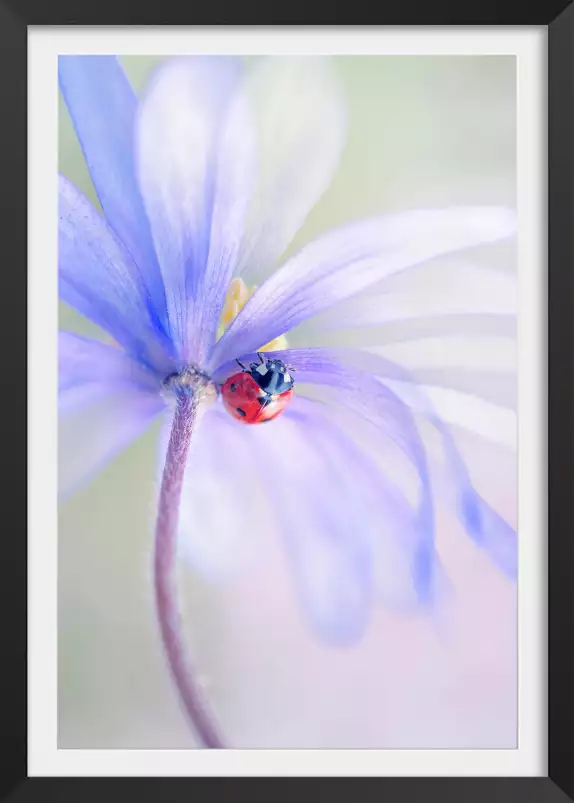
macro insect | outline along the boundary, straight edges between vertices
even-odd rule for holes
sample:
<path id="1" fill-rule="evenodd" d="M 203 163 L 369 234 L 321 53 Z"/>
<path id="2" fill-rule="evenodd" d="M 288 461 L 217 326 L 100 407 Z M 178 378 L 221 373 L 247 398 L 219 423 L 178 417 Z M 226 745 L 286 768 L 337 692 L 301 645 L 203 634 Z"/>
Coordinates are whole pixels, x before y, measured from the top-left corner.
<path id="1" fill-rule="evenodd" d="M 223 403 L 228 412 L 237 420 L 250 424 L 262 423 L 273 419 L 282 413 L 290 402 L 293 396 L 294 380 L 291 374 L 295 369 L 286 366 L 281 359 L 266 359 L 258 352 L 260 363 L 252 362 L 247 368 L 237 359 L 242 371 L 234 374 L 226 380 L 221 389 Z"/>

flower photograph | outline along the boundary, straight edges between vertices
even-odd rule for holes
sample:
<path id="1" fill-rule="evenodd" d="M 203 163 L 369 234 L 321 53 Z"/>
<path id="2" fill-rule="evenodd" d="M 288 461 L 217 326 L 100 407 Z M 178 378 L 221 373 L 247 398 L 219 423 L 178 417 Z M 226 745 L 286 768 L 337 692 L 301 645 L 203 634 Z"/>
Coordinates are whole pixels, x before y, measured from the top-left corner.
<path id="1" fill-rule="evenodd" d="M 185 54 L 161 57 L 81 54 L 58 58 L 58 291 L 58 747 L 83 749 L 513 748 L 517 746 L 516 192 L 516 59 L 511 56 L 246 56 Z"/>

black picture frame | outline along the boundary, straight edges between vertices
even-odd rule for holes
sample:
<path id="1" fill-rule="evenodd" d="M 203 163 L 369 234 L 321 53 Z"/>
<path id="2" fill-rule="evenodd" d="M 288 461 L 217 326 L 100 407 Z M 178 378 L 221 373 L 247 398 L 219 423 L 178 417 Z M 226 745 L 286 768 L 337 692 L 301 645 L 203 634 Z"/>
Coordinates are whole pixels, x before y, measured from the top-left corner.
<path id="1" fill-rule="evenodd" d="M 2 641 L 2 750 L 0 754 L 0 795 L 9 801 L 148 800 L 231 800 L 245 794 L 252 800 L 286 800 L 304 789 L 312 799 L 418 801 L 429 796 L 446 801 L 518 802 L 574 800 L 574 470 L 574 204 L 574 3 L 561 0 L 525 3 L 512 0 L 484 0 L 479 4 L 463 4 L 448 0 L 407 0 L 394 6 L 369 4 L 363 0 L 326 7 L 311 3 L 261 4 L 249 0 L 239 5 L 223 0 L 197 5 L 169 2 L 132 4 L 124 0 L 86 4 L 73 0 L 0 0 L 0 97 L 2 113 L 0 160 L 0 208 L 1 298 L 6 300 L 0 320 L 5 359 L 2 384 L 3 426 L 4 526 L 1 557 L 0 614 Z M 68 779 L 26 778 L 27 658 L 26 582 L 27 422 L 27 337 L 27 28 L 33 25 L 79 25 L 227 24 L 258 25 L 547 25 L 548 57 L 548 537 L 548 778 L 324 778 Z"/>

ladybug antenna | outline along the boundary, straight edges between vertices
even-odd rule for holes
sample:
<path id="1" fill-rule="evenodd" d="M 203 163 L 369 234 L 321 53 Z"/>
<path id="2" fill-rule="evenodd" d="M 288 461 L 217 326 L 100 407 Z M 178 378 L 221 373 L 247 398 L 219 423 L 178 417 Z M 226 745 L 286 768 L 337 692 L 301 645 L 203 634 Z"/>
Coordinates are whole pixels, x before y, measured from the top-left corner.
<path id="1" fill-rule="evenodd" d="M 236 359 L 236 361 L 241 368 L 245 371 L 246 369 L 246 367 L 241 363 L 239 359 Z"/>
<path id="2" fill-rule="evenodd" d="M 262 355 L 261 352 L 257 352 L 257 354 L 260 360 L 261 364 L 264 364 L 265 362 L 265 360 Z"/>
<path id="3" fill-rule="evenodd" d="M 289 372 L 296 372 L 297 369 L 295 367 L 291 366 L 287 366 Z"/>

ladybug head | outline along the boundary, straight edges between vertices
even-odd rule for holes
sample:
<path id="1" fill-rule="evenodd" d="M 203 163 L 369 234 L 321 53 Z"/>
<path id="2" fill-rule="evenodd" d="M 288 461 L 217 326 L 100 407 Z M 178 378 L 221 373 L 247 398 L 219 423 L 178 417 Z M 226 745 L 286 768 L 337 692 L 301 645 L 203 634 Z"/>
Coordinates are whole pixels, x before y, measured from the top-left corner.
<path id="1" fill-rule="evenodd" d="M 262 390 L 269 394 L 281 394 L 293 388 L 294 384 L 294 380 L 290 372 L 292 369 L 288 368 L 282 360 L 278 359 L 264 359 L 260 357 L 261 361 L 260 363 L 251 362 L 249 372 Z"/>

